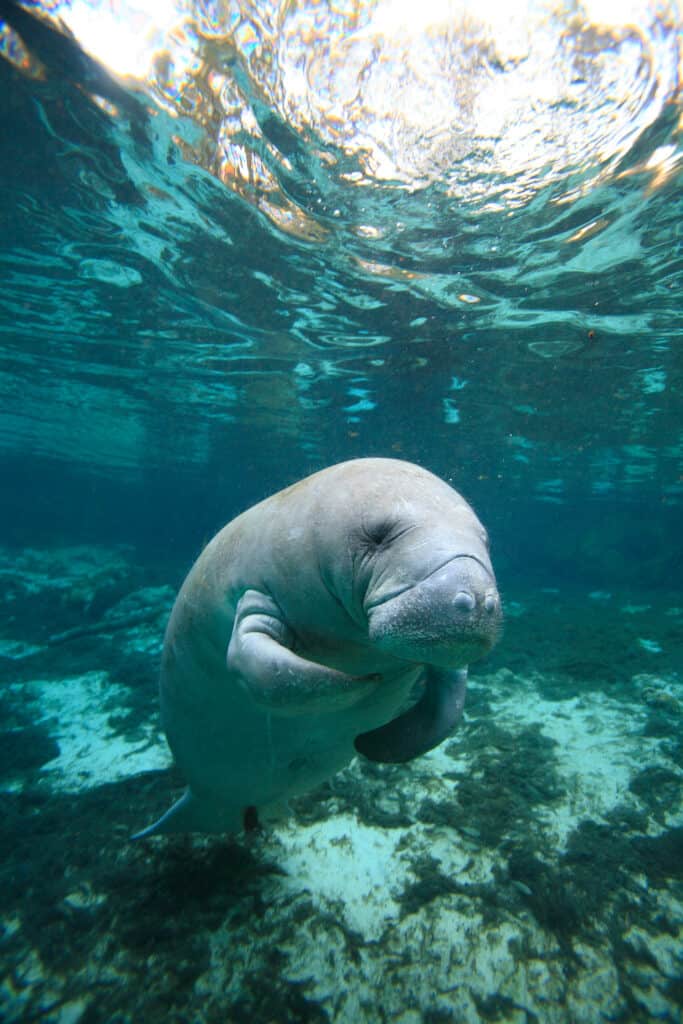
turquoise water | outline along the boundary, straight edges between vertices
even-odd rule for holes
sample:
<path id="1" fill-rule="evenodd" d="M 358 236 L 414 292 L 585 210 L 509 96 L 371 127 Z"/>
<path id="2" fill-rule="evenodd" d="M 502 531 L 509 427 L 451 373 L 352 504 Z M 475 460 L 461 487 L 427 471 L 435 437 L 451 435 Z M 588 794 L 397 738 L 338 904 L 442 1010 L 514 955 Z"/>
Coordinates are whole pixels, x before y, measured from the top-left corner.
<path id="1" fill-rule="evenodd" d="M 683 774 L 682 416 L 683 194 L 681 186 L 680 9 L 641 3 L 622 15 L 598 4 L 505 14 L 436 3 L 406 13 L 400 4 L 118 5 L 0 3 L 0 494 L 0 787 L 4 818 L 0 895 L 0 1016 L 9 1021 L 541 1021 L 681 1021 L 683 1002 Z M 473 504 L 488 533 L 506 621 L 498 646 L 472 669 L 464 719 L 449 741 L 407 765 L 375 765 L 361 758 L 292 805 L 290 819 L 247 836 L 130 839 L 182 791 L 160 726 L 157 684 L 165 624 L 177 590 L 199 551 L 219 528 L 253 503 L 334 462 L 372 455 L 408 459 L 446 479 Z"/>

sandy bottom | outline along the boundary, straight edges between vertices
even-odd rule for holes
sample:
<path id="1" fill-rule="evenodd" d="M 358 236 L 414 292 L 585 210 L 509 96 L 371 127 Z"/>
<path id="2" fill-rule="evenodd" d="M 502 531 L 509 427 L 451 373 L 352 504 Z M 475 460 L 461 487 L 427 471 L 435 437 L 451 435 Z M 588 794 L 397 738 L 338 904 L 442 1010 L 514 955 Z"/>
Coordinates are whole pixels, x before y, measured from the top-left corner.
<path id="1" fill-rule="evenodd" d="M 0 1017 L 7 1022 L 310 1022 L 505 1022 L 565 1024 L 683 1020 L 683 610 L 672 595 L 522 589 L 508 595 L 506 632 L 494 655 L 473 669 L 465 721 L 451 740 L 408 766 L 377 766 L 359 759 L 316 791 L 294 802 L 290 820 L 266 831 L 235 838 L 182 837 L 130 843 L 129 835 L 155 818 L 180 791 L 158 723 L 156 672 L 173 587 L 132 570 L 127 553 L 85 548 L 6 555 L 0 563 L 0 669 L 0 797 L 3 807 L 0 909 L 3 972 L 0 984 Z"/>

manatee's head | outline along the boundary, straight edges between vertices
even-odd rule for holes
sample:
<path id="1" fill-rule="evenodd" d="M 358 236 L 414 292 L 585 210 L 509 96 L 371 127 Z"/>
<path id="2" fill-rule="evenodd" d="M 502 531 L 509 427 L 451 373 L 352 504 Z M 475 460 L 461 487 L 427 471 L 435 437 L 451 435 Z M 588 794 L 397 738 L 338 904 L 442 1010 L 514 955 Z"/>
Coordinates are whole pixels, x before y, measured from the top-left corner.
<path id="1" fill-rule="evenodd" d="M 402 515 L 381 525 L 386 529 L 375 529 L 375 549 L 367 555 L 370 568 L 363 604 L 370 642 L 377 648 L 402 660 L 451 669 L 462 667 L 482 656 L 495 644 L 501 625 L 501 604 L 489 555 L 487 535 L 470 506 L 461 499 L 460 503 L 443 516 L 414 517 Z"/>

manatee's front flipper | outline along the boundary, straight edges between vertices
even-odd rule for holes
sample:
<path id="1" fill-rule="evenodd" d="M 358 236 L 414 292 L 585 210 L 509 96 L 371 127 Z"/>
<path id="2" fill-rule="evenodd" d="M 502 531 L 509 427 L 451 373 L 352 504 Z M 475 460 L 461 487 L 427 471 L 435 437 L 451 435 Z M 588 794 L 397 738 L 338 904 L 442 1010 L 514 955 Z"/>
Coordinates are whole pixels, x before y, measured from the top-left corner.
<path id="1" fill-rule="evenodd" d="M 426 752 L 441 743 L 452 731 L 462 714 L 466 695 L 467 669 L 449 671 L 429 667 L 427 671 L 424 693 L 418 702 L 406 712 L 383 726 L 357 736 L 354 742 L 356 750 L 370 760 L 387 763 L 400 763 L 408 761 Z"/>
<path id="2" fill-rule="evenodd" d="M 301 657 L 291 649 L 294 639 L 292 631 L 283 620 L 280 610 L 271 597 L 253 589 L 244 593 L 237 605 L 233 630 L 227 653 L 228 670 L 237 673 L 256 702 L 279 714 L 336 711 L 353 705 L 375 690 L 381 677 L 374 675 L 355 677 Z"/>

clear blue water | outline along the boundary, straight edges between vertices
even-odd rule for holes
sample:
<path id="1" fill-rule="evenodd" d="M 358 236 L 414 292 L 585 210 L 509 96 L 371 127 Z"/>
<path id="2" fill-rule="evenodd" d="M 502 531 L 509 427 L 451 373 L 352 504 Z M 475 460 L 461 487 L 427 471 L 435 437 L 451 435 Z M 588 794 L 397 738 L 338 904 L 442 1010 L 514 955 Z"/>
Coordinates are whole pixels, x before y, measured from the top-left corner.
<path id="1" fill-rule="evenodd" d="M 683 210 L 680 9 L 638 3 L 623 22 L 592 5 L 514 20 L 437 4 L 401 15 L 401 5 L 188 5 L 184 22 L 172 8 L 50 3 L 0 6 L 0 601 L 0 765 L 4 814 L 0 1014 L 13 1021 L 273 1021 L 681 1021 L 683 626 L 681 510 L 683 503 Z M 296 806 L 290 826 L 237 842 L 201 838 L 130 845 L 127 837 L 163 810 L 181 780 L 169 774 L 155 691 L 164 625 L 175 592 L 202 545 L 229 519 L 262 498 L 331 463 L 371 454 L 414 460 L 450 482 L 472 502 L 488 530 L 507 623 L 500 644 L 474 672 L 464 725 L 444 751 L 401 769 L 356 764 Z M 363 918 L 362 904 L 387 913 L 382 928 Z"/>

